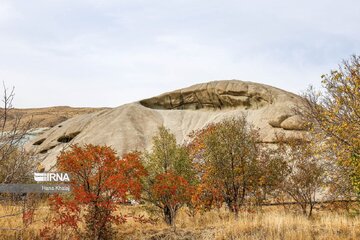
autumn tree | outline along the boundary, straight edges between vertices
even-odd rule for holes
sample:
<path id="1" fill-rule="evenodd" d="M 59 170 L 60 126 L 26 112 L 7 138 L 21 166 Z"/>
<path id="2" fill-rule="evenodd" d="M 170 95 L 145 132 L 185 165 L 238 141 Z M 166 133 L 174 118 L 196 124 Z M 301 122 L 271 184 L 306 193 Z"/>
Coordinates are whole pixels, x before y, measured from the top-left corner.
<path id="1" fill-rule="evenodd" d="M 307 139 L 303 139 L 292 137 L 277 136 L 277 141 L 279 146 L 277 150 L 279 154 L 278 156 L 284 158 L 285 168 L 285 176 L 279 187 L 289 197 L 301 208 L 304 215 L 311 216 L 315 205 L 321 196 L 323 197 L 327 184 L 330 178 L 332 167 L 332 163 L 322 151 L 317 151 L 317 146 Z"/>
<path id="2" fill-rule="evenodd" d="M 261 149 L 259 158 L 258 163 L 258 179 L 253 183 L 256 185 L 252 194 L 255 201 L 257 205 L 261 205 L 266 202 L 283 201 L 283 191 L 282 186 L 284 182 L 290 171 L 287 159 L 282 155 L 278 145 L 272 144 L 273 145 L 265 144 L 258 144 Z"/>
<path id="3" fill-rule="evenodd" d="M 86 145 L 82 147 L 75 145 L 68 151 L 62 152 L 57 159 L 57 170 L 69 173 L 71 177 L 71 182 L 72 192 L 71 196 L 62 195 L 64 196 L 57 195 L 51 198 L 51 204 L 52 208 L 55 213 L 53 223 L 57 226 L 68 229 L 68 234 L 72 234 L 72 238 L 85 239 L 112 239 L 114 236 L 112 225 L 126 222 L 126 216 L 115 214 L 118 204 L 126 202 L 131 198 L 138 199 L 142 191 L 141 178 L 145 176 L 146 172 L 141 163 L 138 153 L 130 153 L 125 155 L 121 158 L 117 157 L 114 150 L 106 146 L 100 146 Z M 81 225 L 85 226 L 85 231 L 79 231 Z M 44 229 L 42 234 L 46 235 L 48 229 Z"/>
<path id="4" fill-rule="evenodd" d="M 158 209 L 159 209 L 165 221 L 169 225 L 174 225 L 176 216 L 179 209 L 189 202 L 192 194 L 192 186 L 194 182 L 194 173 L 191 160 L 185 147 L 177 144 L 175 136 L 162 126 L 158 129 L 158 133 L 153 138 L 153 146 L 150 152 L 145 154 L 144 159 L 144 164 L 149 175 L 144 179 L 145 191 L 144 199 L 153 204 Z"/>
<path id="5" fill-rule="evenodd" d="M 223 199 L 231 211 L 238 217 L 239 208 L 244 205 L 250 192 L 252 192 L 259 177 L 259 167 L 258 163 L 259 149 L 257 145 L 258 139 L 258 133 L 252 126 L 247 123 L 245 116 L 237 118 L 228 119 L 208 127 L 205 133 L 200 131 L 200 140 L 195 138 L 198 143 L 192 145 L 197 147 L 198 154 L 197 161 L 203 166 L 202 179 L 206 181 L 208 186 L 215 186 L 221 193 Z"/>
<path id="6" fill-rule="evenodd" d="M 189 209 L 192 216 L 198 211 L 207 211 L 213 208 L 221 208 L 224 201 L 220 188 L 216 185 L 215 185 L 210 181 L 211 177 L 208 170 L 208 166 L 204 160 L 203 157 L 205 146 L 205 140 L 207 135 L 211 134 L 215 127 L 215 124 L 210 124 L 204 128 L 194 131 L 189 134 L 190 141 L 187 146 L 190 156 L 193 160 L 193 166 L 196 173 L 197 183 L 189 205 Z"/>
<path id="7" fill-rule="evenodd" d="M 312 87 L 305 93 L 306 103 L 304 114 L 311 124 L 311 130 L 317 138 L 316 141 L 325 143 L 324 148 L 325 151 L 330 151 L 336 155 L 339 163 L 351 171 L 350 176 L 354 188 L 360 195 L 360 101 L 360 56 L 353 55 L 349 60 L 345 61 L 340 65 L 338 70 L 333 70 L 328 74 L 322 75 L 322 87 L 321 91 L 317 91 Z"/>

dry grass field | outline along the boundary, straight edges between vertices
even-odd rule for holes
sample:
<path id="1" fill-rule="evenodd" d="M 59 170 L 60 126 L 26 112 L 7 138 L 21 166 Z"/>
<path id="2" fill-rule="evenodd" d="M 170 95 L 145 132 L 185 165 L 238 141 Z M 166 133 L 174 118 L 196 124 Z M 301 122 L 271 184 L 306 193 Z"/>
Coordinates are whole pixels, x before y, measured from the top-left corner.
<path id="1" fill-rule="evenodd" d="M 185 209 L 179 213 L 176 222 L 176 228 L 170 228 L 163 223 L 161 219 L 155 224 L 135 222 L 131 219 L 126 223 L 117 227 L 117 239 L 147 239 L 151 240 L 164 239 L 201 239 L 205 240 L 218 239 L 291 239 L 297 240 L 318 239 L 334 240 L 337 239 L 360 239 L 360 215 L 353 214 L 342 210 L 321 210 L 316 211 L 313 218 L 309 219 L 303 216 L 293 208 L 289 209 L 285 209 L 282 207 L 266 207 L 262 209 L 251 212 L 245 211 L 241 213 L 239 219 L 235 220 L 225 209 L 213 210 L 202 214 L 198 213 L 193 218 L 187 215 Z M 0 218 L 0 228 L 10 228 L 19 230 L 0 230 L 1 239 L 38 239 L 38 232 L 48 220 L 47 216 L 49 212 L 47 205 L 43 205 L 35 212 L 35 220 L 30 226 L 25 229 L 21 230 L 22 223 L 21 219 L 21 215 L 4 218 Z M 147 215 L 142 206 L 122 206 L 119 210 L 123 214 L 130 216 Z M 0 206 L 0 216 L 16 213 L 20 211 L 20 207 L 8 206 Z M 65 234 L 63 239 L 67 239 Z"/>

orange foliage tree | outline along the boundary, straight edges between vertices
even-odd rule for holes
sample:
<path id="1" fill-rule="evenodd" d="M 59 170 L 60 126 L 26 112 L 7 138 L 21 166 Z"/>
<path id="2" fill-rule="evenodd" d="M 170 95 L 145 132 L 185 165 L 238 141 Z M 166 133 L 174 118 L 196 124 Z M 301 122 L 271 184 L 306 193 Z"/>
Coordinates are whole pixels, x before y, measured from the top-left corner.
<path id="1" fill-rule="evenodd" d="M 71 196 L 67 195 L 55 195 L 50 199 L 52 210 L 55 212 L 53 221 L 54 227 L 60 227 L 62 230 L 67 229 L 67 235 L 73 238 L 84 239 L 110 239 L 114 237 L 114 231 L 111 224 L 120 224 L 126 222 L 126 216 L 114 214 L 118 204 L 126 202 L 131 198 L 136 199 L 140 198 L 142 187 L 140 179 L 146 175 L 146 171 L 140 162 L 138 153 L 132 153 L 124 155 L 122 159 L 116 156 L 115 151 L 107 146 L 102 146 L 86 145 L 82 147 L 75 145 L 68 151 L 64 152 L 57 158 L 58 170 L 69 173 L 71 177 L 71 182 L 72 192 Z M 50 228 L 47 228 L 41 233 L 45 236 L 59 236 L 59 232 L 51 231 L 53 234 L 48 234 Z M 79 228 L 84 226 L 86 231 L 80 231 Z"/>
<path id="2" fill-rule="evenodd" d="M 213 184 L 210 180 L 211 176 L 209 174 L 209 167 L 203 159 L 203 156 L 206 146 L 204 141 L 207 136 L 213 133 L 215 129 L 215 125 L 211 124 L 204 128 L 193 132 L 188 136 L 193 140 L 189 143 L 188 147 L 189 153 L 193 161 L 194 168 L 197 174 L 198 179 L 198 183 L 195 188 L 191 200 L 190 208 L 193 210 L 193 214 L 199 210 L 204 211 L 210 210 L 214 207 L 220 208 L 224 200 L 222 196 L 221 192 L 217 184 Z"/>
<path id="3" fill-rule="evenodd" d="M 155 177 L 155 181 L 151 188 L 152 202 L 156 204 L 159 208 L 163 209 L 166 223 L 170 225 L 174 225 L 174 219 L 178 210 L 186 203 L 190 201 L 192 193 L 192 187 L 186 179 L 182 177 L 171 171 L 165 173 L 159 174 Z"/>

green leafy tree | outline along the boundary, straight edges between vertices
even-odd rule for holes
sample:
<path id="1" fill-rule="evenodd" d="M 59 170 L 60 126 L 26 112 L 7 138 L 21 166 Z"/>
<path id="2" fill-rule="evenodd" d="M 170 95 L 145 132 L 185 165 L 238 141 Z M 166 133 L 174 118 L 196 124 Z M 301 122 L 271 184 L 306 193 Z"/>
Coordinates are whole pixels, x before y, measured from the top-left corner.
<path id="1" fill-rule="evenodd" d="M 191 198 L 192 187 L 195 177 L 191 159 L 186 148 L 176 143 L 176 137 L 163 126 L 158 129 L 158 133 L 153 139 L 153 146 L 150 152 L 145 154 L 144 159 L 144 165 L 149 175 L 144 179 L 145 193 L 144 199 L 151 203 L 159 209 L 166 223 L 170 225 L 174 225 L 176 216 L 179 209 L 189 202 Z"/>

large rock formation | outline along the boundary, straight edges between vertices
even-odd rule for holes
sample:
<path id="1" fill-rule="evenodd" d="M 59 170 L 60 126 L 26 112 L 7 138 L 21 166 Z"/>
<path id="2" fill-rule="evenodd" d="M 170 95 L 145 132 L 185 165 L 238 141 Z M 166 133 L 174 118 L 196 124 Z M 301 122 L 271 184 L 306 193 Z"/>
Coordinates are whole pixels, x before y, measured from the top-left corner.
<path id="1" fill-rule="evenodd" d="M 152 139 L 159 126 L 163 125 L 171 130 L 175 135 L 179 143 L 187 141 L 189 133 L 195 130 L 200 129 L 211 123 L 218 122 L 226 118 L 245 114 L 249 122 L 259 129 L 261 141 L 268 143 L 273 143 L 275 134 L 281 132 L 288 136 L 302 137 L 305 129 L 304 124 L 300 116 L 294 114 L 294 109 L 300 106 L 302 98 L 292 93 L 266 85 L 235 80 L 228 81 L 215 81 L 196 85 L 186 88 L 163 94 L 159 96 L 124 105 L 111 109 L 107 109 L 97 112 L 77 116 L 57 125 L 28 143 L 27 148 L 34 151 L 44 158 L 43 164 L 47 171 L 56 165 L 56 157 L 62 149 L 70 144 L 90 144 L 109 145 L 116 149 L 119 155 L 132 150 L 144 150 L 150 148 Z"/>

